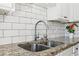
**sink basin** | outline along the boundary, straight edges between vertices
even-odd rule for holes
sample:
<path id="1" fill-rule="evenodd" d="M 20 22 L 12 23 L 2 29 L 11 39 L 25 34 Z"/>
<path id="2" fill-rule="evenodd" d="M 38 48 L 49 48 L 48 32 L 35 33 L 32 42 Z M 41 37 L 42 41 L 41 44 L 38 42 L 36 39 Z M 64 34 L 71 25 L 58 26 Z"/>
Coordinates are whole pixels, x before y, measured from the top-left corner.
<path id="1" fill-rule="evenodd" d="M 33 44 L 26 43 L 22 44 L 18 44 L 18 46 L 24 49 L 29 51 L 36 52 L 42 51 L 48 49 L 49 49 L 49 47 L 41 44 Z"/>
<path id="2" fill-rule="evenodd" d="M 64 44 L 64 43 L 56 41 L 46 41 L 48 42 L 44 42 L 44 45 L 51 47 L 54 47 Z"/>
<path id="3" fill-rule="evenodd" d="M 39 44 L 31 43 L 22 43 L 18 44 L 18 46 L 26 50 L 34 52 L 38 52 L 41 51 L 46 50 L 52 47 L 56 47 L 60 45 L 64 44 L 64 43 L 56 41 L 47 41 L 43 42 L 42 43 L 40 42 Z"/>

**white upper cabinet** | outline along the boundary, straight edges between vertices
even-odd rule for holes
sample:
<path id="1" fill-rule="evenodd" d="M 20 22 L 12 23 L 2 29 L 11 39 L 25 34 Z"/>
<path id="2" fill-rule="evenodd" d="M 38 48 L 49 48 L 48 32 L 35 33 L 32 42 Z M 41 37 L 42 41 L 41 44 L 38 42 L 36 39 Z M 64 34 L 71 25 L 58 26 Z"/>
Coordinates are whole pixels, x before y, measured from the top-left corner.
<path id="1" fill-rule="evenodd" d="M 73 3 L 75 4 L 71 4 L 70 13 L 70 17 L 75 21 L 79 21 L 78 18 L 79 20 L 79 3 Z"/>
<path id="2" fill-rule="evenodd" d="M 70 8 L 69 10 L 70 7 L 68 3 L 63 3 L 57 6 L 61 7 L 60 8 L 60 17 L 65 17 L 63 16 L 69 17 L 70 13 Z"/>
<path id="3" fill-rule="evenodd" d="M 15 11 L 15 4 L 13 3 L 0 3 L 0 15 L 2 15 L 6 13 L 7 15 L 8 12 L 12 12 Z"/>
<path id="4" fill-rule="evenodd" d="M 55 20 L 53 19 L 59 17 L 60 13 L 60 7 L 56 5 L 57 6 L 49 7 L 47 10 L 47 20 Z"/>
<path id="5" fill-rule="evenodd" d="M 48 20 L 54 20 L 56 17 L 56 19 L 59 18 L 64 18 L 64 16 L 68 17 L 67 18 L 67 20 L 72 21 L 79 21 L 78 18 L 79 20 L 79 6 L 78 8 L 79 4 L 79 3 L 57 3 L 55 7 L 48 8 L 47 12 Z M 64 19 L 64 20 L 65 20 L 66 19 Z"/>
<path id="6" fill-rule="evenodd" d="M 63 3 L 57 3 L 55 7 L 48 8 L 47 12 L 48 20 L 52 20 L 56 18 L 64 17 L 65 16 L 69 17 L 69 9 L 70 11 L 69 7 L 70 8 L 69 4 Z"/>
<path id="7" fill-rule="evenodd" d="M 68 4 L 70 3 L 64 3 L 66 4 L 62 4 L 60 8 L 61 8 L 60 14 L 61 12 L 61 17 L 65 17 L 64 16 L 68 17 L 67 20 L 71 21 L 69 22 L 75 21 L 79 21 L 78 18 L 79 20 L 79 6 L 78 8 L 79 4 L 77 3 L 72 3 Z"/>

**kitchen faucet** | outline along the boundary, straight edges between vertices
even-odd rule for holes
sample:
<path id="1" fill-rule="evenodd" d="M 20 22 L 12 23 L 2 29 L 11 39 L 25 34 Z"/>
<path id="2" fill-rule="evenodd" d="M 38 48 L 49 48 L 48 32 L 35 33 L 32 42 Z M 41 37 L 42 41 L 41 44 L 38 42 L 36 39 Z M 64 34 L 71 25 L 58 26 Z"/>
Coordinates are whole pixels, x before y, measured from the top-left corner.
<path id="1" fill-rule="evenodd" d="M 35 40 L 36 42 L 38 37 L 39 39 L 39 32 L 37 36 L 37 25 L 42 22 L 43 23 L 45 24 L 46 28 L 46 35 L 44 35 L 44 38 L 47 39 L 47 26 L 46 22 L 45 22 L 41 20 L 39 20 L 35 25 Z"/>

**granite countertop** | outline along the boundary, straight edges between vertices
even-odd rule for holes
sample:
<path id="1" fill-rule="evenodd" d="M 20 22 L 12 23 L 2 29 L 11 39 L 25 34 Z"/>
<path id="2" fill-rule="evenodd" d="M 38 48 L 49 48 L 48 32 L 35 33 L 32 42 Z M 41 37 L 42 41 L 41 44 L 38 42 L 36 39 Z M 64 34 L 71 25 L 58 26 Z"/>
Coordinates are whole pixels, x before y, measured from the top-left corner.
<path id="1" fill-rule="evenodd" d="M 38 52 L 33 52 L 26 50 L 25 50 L 17 45 L 20 43 L 7 44 L 5 45 L 0 45 L 0 56 L 53 56 L 59 53 L 60 52 L 61 52 L 68 48 L 77 44 L 78 42 L 79 44 L 79 41 L 76 41 L 74 42 L 70 44 L 71 43 L 66 43 L 53 48 L 52 48 Z M 36 43 L 42 42 L 43 41 L 39 41 L 37 42 Z M 36 42 L 34 41 L 31 43 L 35 43 Z M 22 43 L 24 43 L 23 41 Z"/>

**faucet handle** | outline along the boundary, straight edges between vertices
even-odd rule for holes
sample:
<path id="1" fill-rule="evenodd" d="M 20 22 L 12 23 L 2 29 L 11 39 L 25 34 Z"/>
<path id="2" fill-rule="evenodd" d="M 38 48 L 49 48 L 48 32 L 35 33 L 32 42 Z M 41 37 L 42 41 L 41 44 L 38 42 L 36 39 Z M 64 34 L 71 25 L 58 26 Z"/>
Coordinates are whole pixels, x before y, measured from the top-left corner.
<path id="1" fill-rule="evenodd" d="M 43 35 L 44 38 L 47 38 L 47 35 Z"/>
<path id="2" fill-rule="evenodd" d="M 44 38 L 47 39 L 47 35 L 43 35 Z"/>

